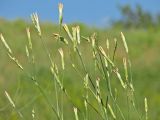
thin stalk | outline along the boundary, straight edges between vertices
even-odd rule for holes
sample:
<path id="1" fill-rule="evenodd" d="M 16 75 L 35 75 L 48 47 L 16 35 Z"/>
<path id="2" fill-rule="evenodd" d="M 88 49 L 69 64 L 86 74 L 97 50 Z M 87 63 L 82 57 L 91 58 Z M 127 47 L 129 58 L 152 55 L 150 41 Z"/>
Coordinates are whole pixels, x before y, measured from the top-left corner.
<path id="1" fill-rule="evenodd" d="M 63 111 L 64 107 L 63 109 L 63 104 L 64 100 L 63 95 L 64 92 L 62 90 L 61 97 L 61 116 L 62 120 L 63 120 L 63 115 L 64 117 L 63 113 L 65 113 Z M 64 74 L 62 72 L 62 86 L 64 86 L 63 83 L 64 85 L 63 81 L 64 82 L 63 78 Z"/>
<path id="2" fill-rule="evenodd" d="M 115 38 L 115 45 L 113 55 L 112 61 L 114 62 L 115 58 L 116 51 L 118 46 L 117 40 Z"/>
<path id="3" fill-rule="evenodd" d="M 60 115 L 59 110 L 59 102 L 58 98 L 57 85 L 56 81 L 54 79 L 55 91 L 56 96 L 55 94 L 56 100 L 56 105 L 58 117 Z"/>
<path id="4" fill-rule="evenodd" d="M 106 119 L 104 118 L 103 117 L 95 107 L 90 103 L 88 103 L 90 102 L 86 100 L 87 103 L 99 116 L 104 120 Z"/>
<path id="5" fill-rule="evenodd" d="M 83 61 L 82 56 L 77 46 L 76 49 L 76 50 L 80 59 L 81 62 L 84 70 L 86 74 L 88 73 L 85 65 Z M 96 89 L 96 88 L 90 76 L 91 75 L 88 75 L 90 82 L 93 88 Z"/>

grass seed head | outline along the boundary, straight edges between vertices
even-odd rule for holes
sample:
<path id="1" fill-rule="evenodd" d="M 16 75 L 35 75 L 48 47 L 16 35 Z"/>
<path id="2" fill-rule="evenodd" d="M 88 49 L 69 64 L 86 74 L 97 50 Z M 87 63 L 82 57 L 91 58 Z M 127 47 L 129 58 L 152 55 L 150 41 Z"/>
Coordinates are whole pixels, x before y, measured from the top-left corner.
<path id="1" fill-rule="evenodd" d="M 64 55 L 63 50 L 64 49 L 60 48 L 58 50 L 60 54 L 61 58 L 62 67 L 63 71 L 65 69 L 64 64 Z"/>
<path id="2" fill-rule="evenodd" d="M 91 41 L 89 37 L 81 36 L 81 38 L 82 38 L 88 42 L 90 42 Z"/>
<path id="3" fill-rule="evenodd" d="M 109 50 L 109 40 L 107 38 L 106 42 L 107 50 Z"/>
<path id="4" fill-rule="evenodd" d="M 0 34 L 0 36 L 1 40 L 8 52 L 8 53 L 12 54 L 12 51 L 7 43 L 4 38 L 2 34 Z"/>
<path id="5" fill-rule="evenodd" d="M 76 51 L 75 47 L 76 49 L 77 46 L 77 42 L 78 44 L 77 39 L 77 34 L 76 30 L 77 32 L 76 27 L 72 27 L 73 40 L 73 43 L 74 51 Z"/>
<path id="6" fill-rule="evenodd" d="M 36 110 L 32 109 L 32 116 L 33 120 L 35 120 L 35 111 Z"/>
<path id="7" fill-rule="evenodd" d="M 29 51 L 27 46 L 27 44 L 25 48 L 27 57 L 29 58 Z"/>
<path id="8" fill-rule="evenodd" d="M 145 112 L 148 112 L 148 106 L 147 99 L 146 96 L 144 100 L 145 104 Z"/>
<path id="9" fill-rule="evenodd" d="M 125 73 L 125 77 L 127 82 L 128 80 L 128 73 L 127 66 L 127 62 L 126 58 L 123 58 L 123 62 Z"/>
<path id="10" fill-rule="evenodd" d="M 63 21 L 63 4 L 61 3 L 58 4 L 59 16 L 59 24 L 61 25 Z"/>
<path id="11" fill-rule="evenodd" d="M 89 82 L 88 74 L 86 74 L 86 76 L 84 78 L 84 88 L 87 89 L 88 89 L 88 80 Z"/>
<path id="12" fill-rule="evenodd" d="M 146 116 L 145 114 L 146 120 L 148 120 L 148 107 L 147 98 L 145 96 L 144 102 L 145 106 L 145 110 Z"/>
<path id="13" fill-rule="evenodd" d="M 8 53 L 9 58 L 15 62 L 18 67 L 22 70 L 24 70 L 22 65 L 20 63 L 16 58 L 12 56 Z"/>
<path id="14" fill-rule="evenodd" d="M 33 13 L 32 15 L 31 13 L 31 18 L 34 25 L 37 31 L 39 36 L 41 36 L 41 30 L 39 22 L 38 14 L 37 13 Z"/>
<path id="15" fill-rule="evenodd" d="M 75 119 L 78 120 L 79 120 L 77 109 L 76 107 L 72 108 L 74 109 Z"/>
<path id="16" fill-rule="evenodd" d="M 94 34 L 92 35 L 91 36 L 92 47 L 95 48 L 96 44 L 96 33 L 92 33 Z"/>
<path id="17" fill-rule="evenodd" d="M 7 91 L 5 91 L 5 95 L 9 101 L 13 108 L 15 108 L 15 105 L 13 101 Z"/>
<path id="18" fill-rule="evenodd" d="M 29 47 L 32 51 L 32 44 L 31 39 L 30 30 L 31 29 L 27 28 L 26 29 L 28 40 Z"/>
<path id="19" fill-rule="evenodd" d="M 73 42 L 73 37 L 70 32 L 68 26 L 65 24 L 63 24 L 63 27 L 65 31 L 69 37 L 72 42 Z"/>
<path id="20" fill-rule="evenodd" d="M 109 103 L 108 106 L 108 107 L 111 114 L 114 119 L 116 119 L 116 117 L 111 106 L 110 105 Z"/>
<path id="21" fill-rule="evenodd" d="M 101 46 L 99 46 L 99 49 L 102 54 L 105 58 L 105 60 L 106 58 L 108 62 L 114 67 L 115 66 L 111 59 L 107 56 L 105 52 Z"/>
<path id="22" fill-rule="evenodd" d="M 108 68 L 108 62 L 106 58 L 104 56 L 104 59 L 105 67 Z"/>
<path id="23" fill-rule="evenodd" d="M 84 105 L 86 110 L 86 112 L 88 108 L 86 100 L 84 100 Z"/>
<path id="24" fill-rule="evenodd" d="M 104 57 L 108 57 L 107 56 L 104 50 L 101 46 L 99 46 L 99 50 L 100 50 Z"/>
<path id="25" fill-rule="evenodd" d="M 68 40 L 56 33 L 53 33 L 54 38 L 57 40 L 59 40 L 65 44 L 68 45 Z"/>
<path id="26" fill-rule="evenodd" d="M 118 71 L 118 69 L 113 71 L 116 73 L 117 77 L 119 80 L 123 88 L 126 89 L 126 84 L 124 83 L 120 74 Z"/>
<path id="27" fill-rule="evenodd" d="M 78 26 L 76 26 L 77 37 L 77 41 L 79 45 L 80 43 L 80 27 Z"/>
<path id="28" fill-rule="evenodd" d="M 121 32 L 121 39 L 122 37 L 123 44 L 125 48 L 126 53 L 128 54 L 128 48 L 124 34 Z"/>
<path id="29" fill-rule="evenodd" d="M 77 32 L 76 27 L 72 27 L 72 33 L 74 42 L 76 42 L 77 38 L 76 33 Z"/>

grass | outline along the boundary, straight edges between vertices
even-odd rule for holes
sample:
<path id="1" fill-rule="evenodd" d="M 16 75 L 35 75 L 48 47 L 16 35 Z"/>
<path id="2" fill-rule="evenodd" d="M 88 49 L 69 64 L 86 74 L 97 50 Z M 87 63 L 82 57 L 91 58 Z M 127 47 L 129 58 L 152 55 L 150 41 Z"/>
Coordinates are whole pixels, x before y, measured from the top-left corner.
<path id="1" fill-rule="evenodd" d="M 67 29 L 59 31 L 59 25 L 41 24 L 40 28 L 36 22 L 36 13 L 34 15 L 36 30 L 33 25 L 25 23 L 22 21 L 9 22 L 1 20 L 1 27 L 0 31 L 11 48 L 12 52 L 8 49 L 5 50 L 1 43 L 1 61 L 0 65 L 1 73 L 1 88 L 0 115 L 0 119 L 34 119 L 47 119 L 53 119 L 57 118 L 62 119 L 119 119 L 138 119 L 143 113 L 143 118 L 140 119 L 145 119 L 146 109 L 144 102 L 144 98 L 147 97 L 149 107 L 148 114 L 149 119 L 158 119 L 159 110 L 156 106 L 160 105 L 160 99 L 158 96 L 159 61 L 160 57 L 158 55 L 159 32 L 154 32 L 139 30 L 124 31 L 129 47 L 129 57 L 132 61 L 132 68 L 133 84 L 131 78 L 131 73 L 125 68 L 129 68 L 127 51 L 123 43 L 120 33 L 121 30 L 113 29 L 106 30 L 96 29 L 97 35 L 93 34 L 93 29 L 85 26 L 86 25 L 80 25 L 80 33 L 85 37 L 89 37 L 91 42 L 87 42 L 82 36 L 80 44 L 77 40 L 79 37 L 77 25 L 69 25 L 70 35 Z M 26 29 L 30 25 L 31 39 L 32 43 L 27 41 Z M 131 89 L 127 89 L 131 83 L 134 87 L 135 91 L 133 96 Z M 114 55 L 115 45 L 114 37 L 117 37 L 117 47 Z M 109 38 L 109 53 L 106 43 L 106 38 Z M 64 38 L 68 40 L 68 46 L 63 43 Z M 16 66 L 20 64 L 24 67 L 21 70 Z M 58 23 L 63 27 L 61 19 Z M 6 52 L 10 54 L 12 59 L 9 58 Z M 16 107 L 10 104 L 12 100 Z M 56 33 L 56 38 L 54 38 L 53 33 Z M 115 66 L 120 70 L 116 71 Z M 3 94 L 7 93 L 8 98 Z M 100 66 L 95 66 L 95 62 Z M 91 55 L 94 51 L 95 56 Z M 26 56 L 26 47 L 28 52 Z M 107 77 L 109 73 L 111 77 Z M 137 99 L 133 101 L 133 97 Z M 23 118 L 20 117 L 22 113 Z M 121 110 L 119 112 L 119 106 Z M 115 56 L 113 61 L 113 56 Z"/>

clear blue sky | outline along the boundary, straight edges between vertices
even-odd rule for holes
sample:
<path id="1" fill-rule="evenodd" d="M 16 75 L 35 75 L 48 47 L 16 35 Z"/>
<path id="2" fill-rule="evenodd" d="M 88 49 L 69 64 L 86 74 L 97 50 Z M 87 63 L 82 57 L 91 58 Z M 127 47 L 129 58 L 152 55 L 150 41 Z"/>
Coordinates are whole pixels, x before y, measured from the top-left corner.
<path id="1" fill-rule="evenodd" d="M 154 14 L 159 13 L 160 13 L 160 0 L 0 0 L 0 17 L 11 20 L 19 18 L 30 20 L 30 14 L 34 12 L 38 13 L 41 20 L 42 21 L 58 22 L 58 11 L 57 6 L 60 1 L 64 4 L 64 21 L 67 22 L 73 22 L 78 21 L 91 25 L 100 26 L 107 25 L 109 20 L 114 19 L 118 19 L 121 17 L 117 7 L 119 5 L 130 4 L 133 8 L 137 3 L 141 5 L 144 10 L 149 11 Z"/>

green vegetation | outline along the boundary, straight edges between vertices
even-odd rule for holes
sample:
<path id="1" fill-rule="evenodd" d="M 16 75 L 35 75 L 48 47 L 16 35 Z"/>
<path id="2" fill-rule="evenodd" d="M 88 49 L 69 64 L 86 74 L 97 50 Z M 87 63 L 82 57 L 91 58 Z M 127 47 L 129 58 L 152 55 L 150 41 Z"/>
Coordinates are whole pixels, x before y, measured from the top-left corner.
<path id="1" fill-rule="evenodd" d="M 117 28 L 103 29 L 92 28 L 82 24 L 80 26 L 81 39 L 80 44 L 71 39 L 66 33 L 67 29 L 63 29 L 62 20 L 59 21 L 61 28 L 57 25 L 46 23 L 41 23 L 40 30 L 36 23 L 36 14 L 33 14 L 35 24 L 33 25 L 20 20 L 10 22 L 5 20 L 0 20 L 0 30 L 11 49 L 5 49 L 4 45 L 0 43 L 0 56 L 1 60 L 0 65 L 0 97 L 0 119 L 6 119 L 13 120 L 22 119 L 22 115 L 25 119 L 29 120 L 33 118 L 42 120 L 49 119 L 64 118 L 64 120 L 81 119 L 87 118 L 95 120 L 104 118 L 121 120 L 123 117 L 116 105 L 118 104 L 126 119 L 132 120 L 139 119 L 145 120 L 145 108 L 144 99 L 147 98 L 148 104 L 148 119 L 158 120 L 160 112 L 160 102 L 159 91 L 160 65 L 159 47 L 160 41 L 159 42 L 160 31 L 156 31 L 139 29 L 121 29 Z M 128 71 L 129 76 L 127 78 L 126 64 L 128 69 L 129 67 L 128 60 L 130 59 L 132 63 L 132 73 L 133 83 L 132 84 L 130 72 Z M 129 56 L 128 58 L 127 49 L 124 45 L 121 36 L 121 30 L 125 35 L 129 50 Z M 75 34 L 77 40 L 79 35 L 74 33 L 78 31 L 77 24 L 68 25 L 69 29 L 73 26 L 73 37 Z M 27 38 L 26 27 L 31 27 L 27 30 L 31 35 L 32 44 Z M 135 92 L 129 91 L 129 95 L 127 98 L 128 92 L 128 86 L 133 84 Z M 120 73 L 124 83 L 120 83 L 117 73 Z M 109 81 L 105 82 L 111 77 L 111 83 L 112 93 L 110 93 Z M 99 89 L 101 92 L 102 100 L 106 105 L 106 106 L 100 101 L 101 97 L 98 93 Z M 68 40 L 69 44 L 67 45 L 63 42 L 65 37 Z M 99 69 L 95 66 L 95 62 L 99 63 L 100 67 Z M 106 43 L 107 37 L 109 42 L 109 51 Z M 104 74 L 109 72 L 112 76 L 108 77 Z M 96 58 L 94 58 L 92 52 L 96 52 Z M 115 103 L 114 101 L 116 94 L 117 94 L 117 99 Z M 116 53 L 114 54 L 116 44 L 117 44 Z M 113 67 L 115 64 L 119 71 Z M 92 93 L 93 91 L 96 95 L 96 98 Z M 86 64 L 83 66 L 82 60 Z M 133 107 L 135 102 L 136 109 Z M 10 55 L 10 59 L 7 53 L 7 51 Z M 90 80 L 90 75 L 92 79 L 92 83 Z M 90 42 L 87 41 L 89 36 Z M 63 55 L 64 57 L 64 65 L 63 62 Z M 87 107 L 84 103 L 87 102 Z M 115 37 L 117 40 L 115 43 Z M 112 58 L 114 55 L 114 61 Z M 13 59 L 14 56 L 17 59 Z M 115 73 L 112 73 L 113 69 Z M 95 84 L 96 88 L 93 87 Z"/>
<path id="2" fill-rule="evenodd" d="M 136 28 L 145 29 L 151 29 L 155 30 L 159 29 L 160 25 L 160 14 L 154 14 L 154 15 L 148 11 L 143 10 L 141 6 L 137 4 L 134 9 L 132 6 L 128 5 L 121 6 L 120 5 L 119 10 L 121 13 L 122 17 L 121 19 L 114 22 L 113 21 L 113 26 L 118 27 L 123 27 L 128 29 L 133 28 L 131 29 L 135 28 L 138 29 Z"/>

